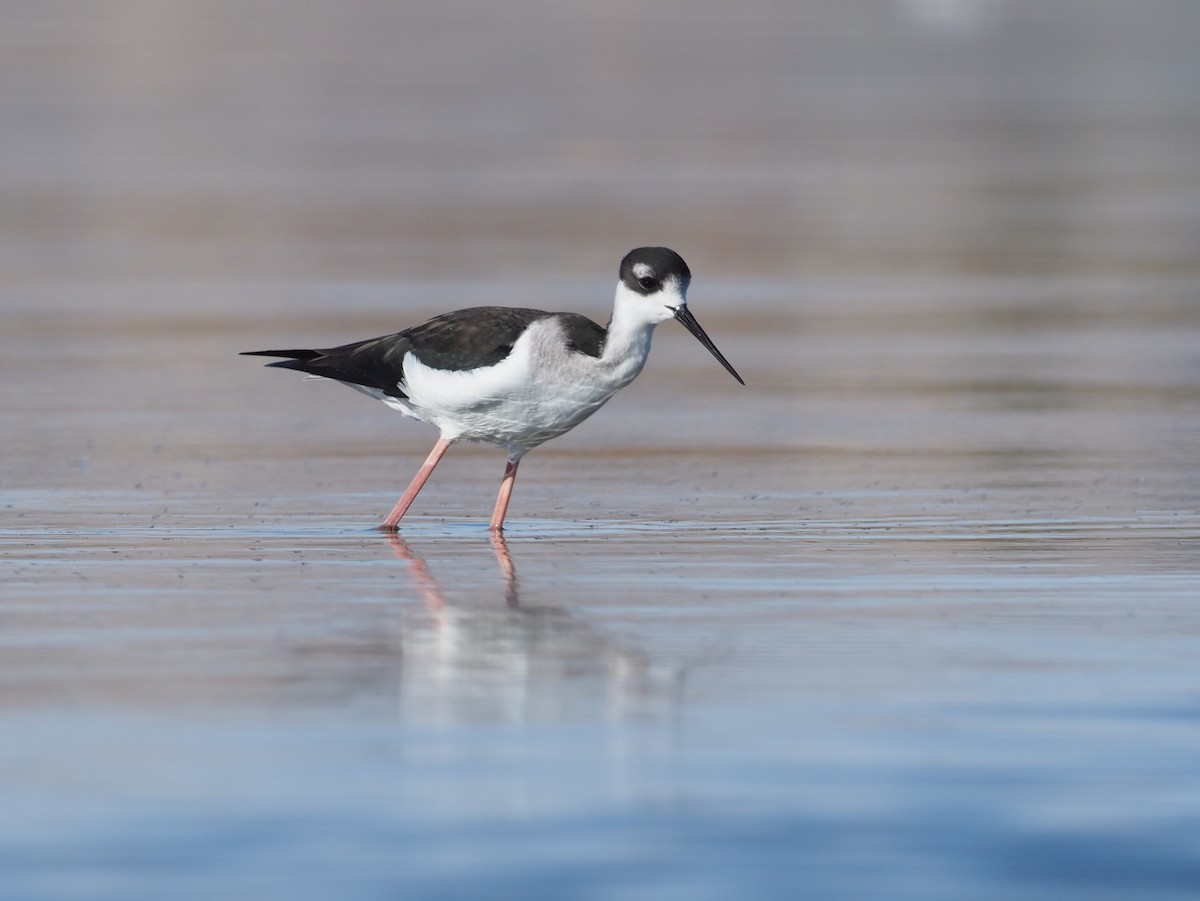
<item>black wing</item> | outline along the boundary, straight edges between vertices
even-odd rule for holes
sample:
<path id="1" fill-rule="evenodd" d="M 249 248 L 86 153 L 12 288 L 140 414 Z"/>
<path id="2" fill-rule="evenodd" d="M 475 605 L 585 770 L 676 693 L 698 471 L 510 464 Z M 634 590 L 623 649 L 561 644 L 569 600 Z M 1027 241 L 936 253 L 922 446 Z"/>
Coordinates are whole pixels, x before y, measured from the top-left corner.
<path id="1" fill-rule="evenodd" d="M 562 325 L 567 341 L 567 349 L 597 358 L 602 355 L 607 330 L 581 314 L 569 313 L 558 313 L 556 315 Z"/>
<path id="2" fill-rule="evenodd" d="M 477 307 L 439 315 L 422 324 L 398 333 L 327 349 L 263 350 L 244 354 L 289 358 L 268 365 L 377 389 L 390 396 L 404 398 L 399 386 L 403 378 L 403 359 L 410 351 L 425 365 L 438 369 L 458 371 L 492 366 L 506 358 L 522 332 L 533 322 L 550 314 L 536 310 L 501 307 Z"/>
<path id="3" fill-rule="evenodd" d="M 433 368 L 455 371 L 483 368 L 497 364 L 508 356 L 519 337 L 532 323 L 551 314 L 538 310 L 502 307 L 476 307 L 443 314 L 398 334 L 409 342 L 409 348 L 422 363 Z"/>

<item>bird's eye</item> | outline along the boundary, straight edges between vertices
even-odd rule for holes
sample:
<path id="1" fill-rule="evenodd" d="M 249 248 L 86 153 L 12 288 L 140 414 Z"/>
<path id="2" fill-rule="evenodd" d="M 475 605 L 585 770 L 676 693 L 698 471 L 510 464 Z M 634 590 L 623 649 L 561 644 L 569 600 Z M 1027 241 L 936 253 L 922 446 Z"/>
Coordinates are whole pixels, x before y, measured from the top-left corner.
<path id="1" fill-rule="evenodd" d="M 644 289 L 649 290 L 655 286 L 656 282 L 656 278 L 652 276 L 648 275 L 640 278 L 638 280 L 639 285 Z"/>

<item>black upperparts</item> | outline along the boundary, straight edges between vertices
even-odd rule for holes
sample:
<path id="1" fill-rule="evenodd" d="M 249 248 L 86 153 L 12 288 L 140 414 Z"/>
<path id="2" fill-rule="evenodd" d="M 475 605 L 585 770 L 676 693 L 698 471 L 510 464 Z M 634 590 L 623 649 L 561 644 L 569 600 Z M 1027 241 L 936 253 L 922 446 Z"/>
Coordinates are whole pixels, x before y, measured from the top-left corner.
<path id="1" fill-rule="evenodd" d="M 606 330 L 583 315 L 575 313 L 550 313 L 533 309 L 498 307 L 476 307 L 441 315 L 399 334 L 410 342 L 410 349 L 424 365 L 445 370 L 470 370 L 492 366 L 506 358 L 521 335 L 535 322 L 547 317 L 555 317 L 563 328 L 567 349 L 598 358 L 602 352 Z"/>
<path id="2" fill-rule="evenodd" d="M 505 359 L 522 333 L 535 321 L 554 314 L 559 318 L 566 335 L 568 349 L 596 357 L 601 355 L 605 334 L 604 329 L 582 315 L 571 313 L 552 314 L 537 310 L 502 307 L 477 307 L 443 314 L 402 332 L 328 349 L 305 349 L 252 351 L 245 354 L 288 358 L 267 365 L 372 388 L 394 397 L 406 397 L 398 386 L 404 377 L 403 359 L 410 351 L 424 364 L 432 368 L 450 371 L 460 371 L 490 367 Z"/>
<path id="3" fill-rule="evenodd" d="M 604 328 L 581 314 L 571 313 L 558 313 L 557 316 L 565 332 L 568 350 L 582 353 L 598 359 L 602 354 L 607 332 Z"/>
<path id="4" fill-rule="evenodd" d="M 408 347 L 424 365 L 443 370 L 459 371 L 483 368 L 494 365 L 507 357 L 514 344 L 531 323 L 551 314 L 538 310 L 503 307 L 475 307 L 442 314 L 397 335 L 408 342 Z"/>
<path id="5" fill-rule="evenodd" d="M 325 378 L 376 389 L 387 395 L 400 398 L 406 397 L 398 388 L 403 376 L 403 358 L 409 348 L 401 335 L 391 335 L 322 350 L 305 349 L 244 352 L 247 354 L 290 358 L 268 364 L 269 367 L 290 369 Z"/>

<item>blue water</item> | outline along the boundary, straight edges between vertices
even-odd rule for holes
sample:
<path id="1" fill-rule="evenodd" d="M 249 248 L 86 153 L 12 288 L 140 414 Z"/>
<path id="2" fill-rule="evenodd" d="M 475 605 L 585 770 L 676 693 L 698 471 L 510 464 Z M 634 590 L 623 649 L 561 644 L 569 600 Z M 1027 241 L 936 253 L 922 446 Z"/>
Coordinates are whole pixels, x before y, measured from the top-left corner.
<path id="1" fill-rule="evenodd" d="M 165 531 L 157 559 L 146 559 L 151 533 L 89 537 L 45 536 L 50 546 L 72 544 L 71 561 L 29 561 L 100 589 L 33 603 L 6 641 L 9 707 L 3 716 L 6 799 L 0 825 L 6 893 L 13 897 L 210 897 L 217 892 L 294 897 L 699 897 L 887 894 L 892 897 L 1189 897 L 1198 880 L 1200 695 L 1195 690 L 1194 577 L 1171 566 L 1171 554 L 1115 567 L 1103 548 L 1113 522 L 962 523 L 951 539 L 946 519 L 933 523 L 677 523 L 674 527 L 611 523 L 592 536 L 555 521 L 526 522 L 508 544 L 517 581 L 508 583 L 489 543 L 468 521 L 415 526 L 402 551 L 380 536 L 333 528 Z M 1121 544 L 1195 549 L 1195 523 L 1157 521 Z M 154 589 L 166 571 L 193 587 Z"/>

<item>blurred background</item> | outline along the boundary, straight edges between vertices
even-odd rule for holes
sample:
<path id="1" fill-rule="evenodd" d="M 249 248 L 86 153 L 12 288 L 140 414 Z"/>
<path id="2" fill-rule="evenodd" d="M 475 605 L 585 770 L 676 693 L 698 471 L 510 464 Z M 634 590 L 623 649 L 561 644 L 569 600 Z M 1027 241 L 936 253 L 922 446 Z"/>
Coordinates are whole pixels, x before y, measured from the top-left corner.
<path id="1" fill-rule="evenodd" d="M 1200 625 L 1200 4 L 1192 0 L 868 0 L 385 2 L 5 0 L 0 25 L 0 890 L 0 897 L 574 898 L 1193 898 L 1200 881 Z M 371 530 L 429 450 L 433 433 L 335 385 L 307 383 L 234 354 L 263 347 L 329 346 L 398 330 L 443 310 L 488 303 L 574 310 L 605 322 L 621 256 L 644 243 L 673 246 L 695 273 L 688 303 L 748 385 L 743 389 L 673 323 L 660 328 L 645 374 L 592 420 L 528 458 L 509 513 L 509 548 L 492 548 L 483 531 L 503 464 L 493 449 L 454 448 L 392 544 Z"/>
<path id="2" fill-rule="evenodd" d="M 735 4 L 681 2 L 349 3 L 24 2 L 7 2 L 0 65 L 0 260 L 7 281 L 52 278 L 482 278 L 610 271 L 627 248 L 648 242 L 677 245 L 702 276 L 771 277 L 852 273 L 1196 274 L 1200 57 L 1193 51 L 1200 13 L 1188 0 L 1131 4 L 1106 0 L 887 0 L 830 4 L 759 0 Z"/>

